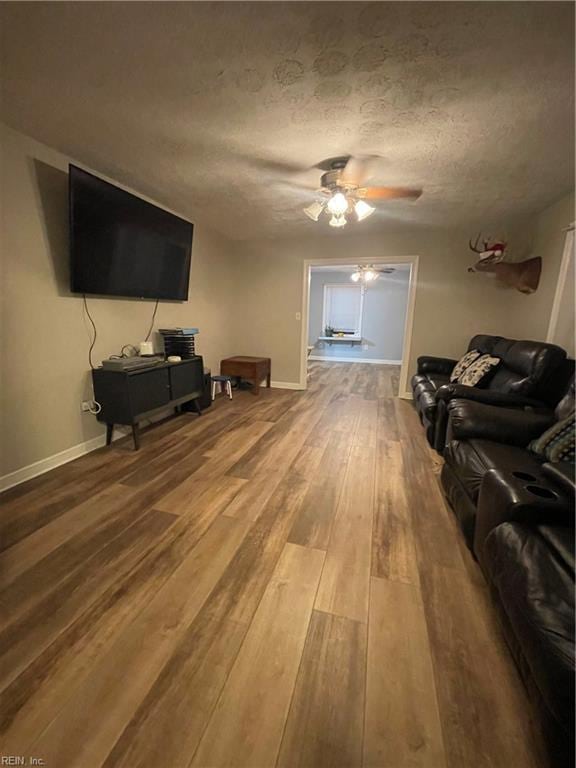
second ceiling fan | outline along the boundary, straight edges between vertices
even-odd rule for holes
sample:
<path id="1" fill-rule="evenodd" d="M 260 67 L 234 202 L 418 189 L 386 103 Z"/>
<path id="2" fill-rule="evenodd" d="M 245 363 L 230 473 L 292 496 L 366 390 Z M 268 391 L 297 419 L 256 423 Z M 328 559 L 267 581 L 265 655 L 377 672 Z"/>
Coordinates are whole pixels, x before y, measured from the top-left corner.
<path id="1" fill-rule="evenodd" d="M 365 183 L 371 178 L 374 162 L 379 158 L 372 156 L 355 158 L 351 156 L 344 156 L 323 161 L 317 167 L 324 172 L 321 178 L 321 186 L 318 192 L 318 199 L 302 210 L 311 220 L 318 221 L 323 212 L 329 216 L 329 224 L 337 228 L 344 227 L 347 223 L 347 215 L 354 215 L 357 220 L 361 221 L 371 215 L 376 209 L 366 201 L 376 201 L 398 199 L 416 200 L 423 194 L 421 189 L 379 186 L 369 186 Z"/>

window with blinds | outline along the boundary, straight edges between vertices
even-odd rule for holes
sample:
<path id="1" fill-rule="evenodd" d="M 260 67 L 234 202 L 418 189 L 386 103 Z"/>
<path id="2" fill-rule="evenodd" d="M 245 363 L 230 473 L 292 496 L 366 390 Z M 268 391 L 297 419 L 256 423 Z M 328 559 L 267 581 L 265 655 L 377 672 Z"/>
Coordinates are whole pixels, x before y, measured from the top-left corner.
<path id="1" fill-rule="evenodd" d="M 323 331 L 328 326 L 337 331 L 343 331 L 357 335 L 361 335 L 362 323 L 363 292 L 361 286 L 357 285 L 335 284 L 326 284 L 324 290 Z"/>

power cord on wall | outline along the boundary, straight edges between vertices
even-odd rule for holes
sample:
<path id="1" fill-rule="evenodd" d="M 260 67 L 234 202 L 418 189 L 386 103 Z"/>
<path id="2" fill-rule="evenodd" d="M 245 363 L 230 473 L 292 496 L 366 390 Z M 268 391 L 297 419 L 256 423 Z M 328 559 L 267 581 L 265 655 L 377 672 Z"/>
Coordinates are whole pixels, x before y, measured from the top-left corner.
<path id="1" fill-rule="evenodd" d="M 92 357 L 92 352 L 94 348 L 96 342 L 97 336 L 97 328 L 88 308 L 86 294 L 83 294 L 83 298 L 84 308 L 87 316 L 92 326 L 93 330 L 93 337 L 91 341 L 88 353 L 88 357 L 90 366 L 93 371 L 95 367 L 93 364 Z"/>
<path id="2" fill-rule="evenodd" d="M 89 348 L 88 354 L 89 364 L 93 371 L 95 368 L 92 358 L 92 354 L 97 338 L 97 328 L 93 318 L 89 311 L 86 294 L 83 294 L 83 302 L 85 311 L 93 330 L 93 334 Z M 129 357 L 135 354 L 139 354 L 137 348 L 131 344 L 125 344 L 122 348 L 119 355 L 111 355 L 110 358 L 120 358 Z M 159 299 L 157 299 L 154 308 L 149 329 L 144 341 L 148 341 L 152 332 L 159 304 Z M 125 350 L 131 350 L 131 353 L 126 354 Z"/>
<path id="3" fill-rule="evenodd" d="M 87 301 L 86 294 L 83 294 L 83 301 L 84 309 L 91 325 L 93 331 L 88 352 L 88 358 L 90 367 L 93 371 L 95 368 L 92 358 L 92 354 L 97 338 L 97 328 L 93 318 L 90 313 Z M 119 355 L 111 355 L 110 358 L 122 358 L 131 356 L 138 353 L 137 348 L 131 344 L 125 344 L 121 349 Z M 145 341 L 148 341 L 153 329 L 159 303 L 159 298 L 155 303 L 150 325 Z M 88 410 L 92 415 L 98 415 L 102 409 L 102 405 L 95 400 L 91 400 Z M 131 353 L 126 354 L 125 350 L 131 350 Z"/>
<path id="4" fill-rule="evenodd" d="M 152 331 L 156 315 L 158 308 L 159 303 L 159 299 L 157 299 L 155 305 L 150 325 L 148 332 L 145 338 L 145 341 L 148 341 Z"/>

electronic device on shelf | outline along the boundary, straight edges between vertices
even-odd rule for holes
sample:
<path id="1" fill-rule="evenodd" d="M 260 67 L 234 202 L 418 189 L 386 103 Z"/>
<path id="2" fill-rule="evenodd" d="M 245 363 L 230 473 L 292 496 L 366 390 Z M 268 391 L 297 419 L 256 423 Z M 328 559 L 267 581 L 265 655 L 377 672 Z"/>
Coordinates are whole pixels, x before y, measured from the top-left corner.
<path id="1" fill-rule="evenodd" d="M 163 362 L 163 356 L 132 356 L 128 357 L 109 358 L 102 361 L 102 367 L 107 370 L 124 371 L 131 371 L 142 368 L 149 368 Z"/>

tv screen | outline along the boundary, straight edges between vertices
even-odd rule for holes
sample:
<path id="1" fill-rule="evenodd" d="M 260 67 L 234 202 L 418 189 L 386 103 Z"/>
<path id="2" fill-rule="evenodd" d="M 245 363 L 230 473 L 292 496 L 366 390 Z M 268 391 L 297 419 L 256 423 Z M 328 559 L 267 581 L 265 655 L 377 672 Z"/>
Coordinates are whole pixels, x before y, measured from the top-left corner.
<path id="1" fill-rule="evenodd" d="M 71 259 L 71 291 L 79 293 L 187 301 L 190 269 L 193 227 L 191 223 L 113 185 L 71 164 L 69 170 L 70 237 Z"/>

